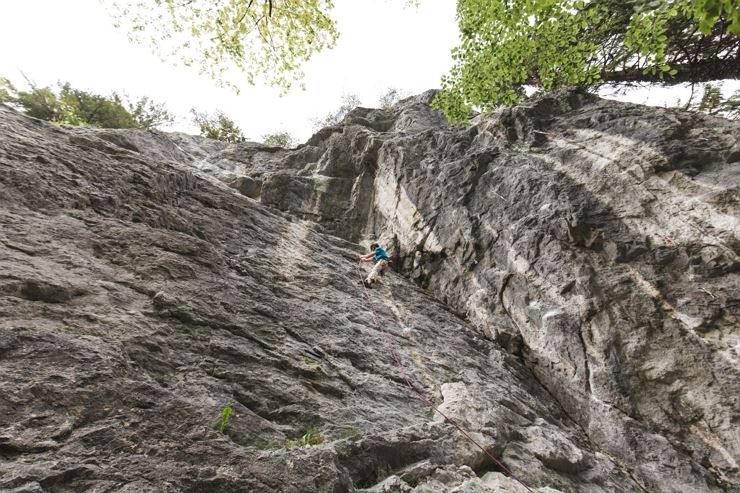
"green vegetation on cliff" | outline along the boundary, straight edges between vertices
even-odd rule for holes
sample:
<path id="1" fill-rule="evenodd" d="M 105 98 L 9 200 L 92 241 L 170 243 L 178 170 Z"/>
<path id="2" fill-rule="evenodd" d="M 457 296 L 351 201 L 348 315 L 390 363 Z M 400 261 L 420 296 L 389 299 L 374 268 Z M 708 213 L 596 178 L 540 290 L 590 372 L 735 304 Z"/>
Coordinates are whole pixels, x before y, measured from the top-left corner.
<path id="1" fill-rule="evenodd" d="M 458 0 L 457 14 L 462 43 L 453 51 L 454 65 L 449 75 L 443 79 L 443 91 L 435 103 L 450 119 L 465 120 L 473 107 L 486 111 L 499 104 L 514 104 L 522 98 L 524 85 L 532 85 L 547 91 L 566 86 L 596 87 L 605 83 L 617 84 L 698 82 L 737 77 L 740 73 L 736 58 L 740 47 L 740 10 L 733 0 Z"/>
<path id="2" fill-rule="evenodd" d="M 6 103 L 33 117 L 61 124 L 107 128 L 129 128 L 152 129 L 172 123 L 175 117 L 163 106 L 146 97 L 131 101 L 114 92 L 108 96 L 74 88 L 67 82 L 58 84 L 58 88 L 48 87 L 40 87 L 29 81 L 29 90 L 17 89 L 7 78 L 0 78 L 0 103 Z"/>

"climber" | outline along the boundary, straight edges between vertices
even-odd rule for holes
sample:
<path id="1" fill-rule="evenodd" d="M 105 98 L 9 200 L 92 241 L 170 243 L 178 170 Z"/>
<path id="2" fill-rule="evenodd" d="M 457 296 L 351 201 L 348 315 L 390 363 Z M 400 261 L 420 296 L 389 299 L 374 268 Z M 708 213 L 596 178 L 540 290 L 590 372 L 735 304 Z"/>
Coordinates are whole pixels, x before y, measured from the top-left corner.
<path id="1" fill-rule="evenodd" d="M 359 261 L 374 262 L 376 263 L 370 273 L 363 282 L 366 287 L 370 287 L 376 281 L 378 276 L 383 274 L 388 265 L 390 259 L 385 249 L 375 242 L 370 245 L 371 252 L 365 255 L 359 255 Z"/>

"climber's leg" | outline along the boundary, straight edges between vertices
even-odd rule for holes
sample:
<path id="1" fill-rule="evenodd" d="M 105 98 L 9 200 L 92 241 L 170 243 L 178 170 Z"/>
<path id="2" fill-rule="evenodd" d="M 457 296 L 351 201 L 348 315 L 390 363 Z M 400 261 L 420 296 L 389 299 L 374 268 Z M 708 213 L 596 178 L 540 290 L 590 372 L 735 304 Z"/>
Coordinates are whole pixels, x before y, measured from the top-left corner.
<path id="1" fill-rule="evenodd" d="M 387 260 L 379 260 L 374 266 L 367 278 L 366 281 L 367 284 L 371 284 L 377 281 L 378 276 L 384 271 L 387 266 Z"/>

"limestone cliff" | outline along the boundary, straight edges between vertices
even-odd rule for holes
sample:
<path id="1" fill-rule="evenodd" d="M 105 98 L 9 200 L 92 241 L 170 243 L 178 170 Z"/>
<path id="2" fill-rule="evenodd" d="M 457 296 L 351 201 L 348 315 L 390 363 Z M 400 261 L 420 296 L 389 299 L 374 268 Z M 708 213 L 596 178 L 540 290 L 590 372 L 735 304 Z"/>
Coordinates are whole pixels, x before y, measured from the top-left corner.
<path id="1" fill-rule="evenodd" d="M 322 129 L 304 145 L 288 150 L 249 144 L 230 145 L 185 135 L 59 127 L 28 118 L 0 105 L 0 492 L 281 491 L 493 492 L 526 490 L 487 461 L 486 457 L 410 392 L 389 352 L 389 339 L 417 384 L 537 492 L 728 492 L 740 489 L 739 382 L 740 125 L 722 119 L 606 101 L 576 92 L 561 92 L 454 128 L 429 107 L 432 91 L 385 110 L 356 109 L 338 126 Z M 378 237 L 391 249 L 395 266 L 365 301 L 355 260 L 361 241 Z M 226 406 L 235 410 L 223 433 L 213 428 Z"/>

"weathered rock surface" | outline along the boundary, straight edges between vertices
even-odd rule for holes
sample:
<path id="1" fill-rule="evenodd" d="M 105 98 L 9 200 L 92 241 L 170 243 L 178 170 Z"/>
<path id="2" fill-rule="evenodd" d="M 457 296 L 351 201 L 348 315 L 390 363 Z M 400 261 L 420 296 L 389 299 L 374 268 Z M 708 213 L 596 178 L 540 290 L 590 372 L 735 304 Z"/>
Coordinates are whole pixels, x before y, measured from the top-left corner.
<path id="1" fill-rule="evenodd" d="M 434 416 L 408 389 L 386 346 L 389 339 L 418 385 L 538 492 L 599 491 L 713 492 L 739 489 L 738 362 L 740 126 L 723 120 L 605 101 L 575 93 L 562 93 L 480 119 L 471 127 L 450 127 L 429 105 L 431 91 L 385 110 L 356 109 L 340 126 L 323 129 L 298 149 L 284 150 L 251 144 L 230 145 L 177 134 L 61 128 L 0 109 L 0 491 L 302 491 L 474 492 L 527 491 L 501 473 L 444 420 Z M 356 270 L 357 241 L 378 236 L 392 248 L 396 268 L 365 301 Z M 288 446 L 311 426 L 319 430 L 324 442 L 310 447 Z M 212 428 L 226 405 L 235 409 L 224 435 Z"/>

